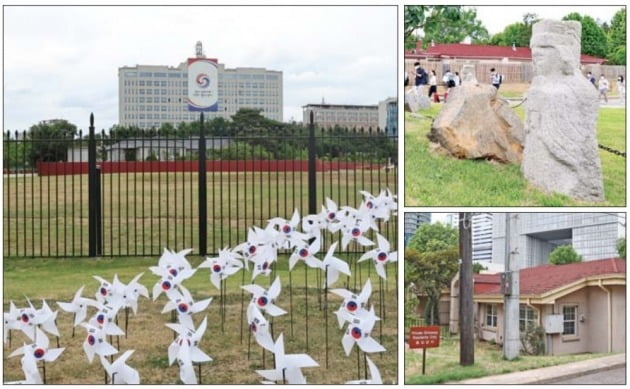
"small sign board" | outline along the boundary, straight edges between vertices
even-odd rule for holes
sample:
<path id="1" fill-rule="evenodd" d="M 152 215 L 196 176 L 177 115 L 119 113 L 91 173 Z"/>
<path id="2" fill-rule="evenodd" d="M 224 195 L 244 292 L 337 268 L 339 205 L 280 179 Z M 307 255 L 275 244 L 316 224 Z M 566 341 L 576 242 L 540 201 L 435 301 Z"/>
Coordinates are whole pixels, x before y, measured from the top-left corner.
<path id="1" fill-rule="evenodd" d="M 562 333 L 564 330 L 564 321 L 563 323 L 564 316 L 561 314 L 550 314 L 552 315 L 547 315 L 543 317 L 543 326 L 546 334 Z"/>
<path id="2" fill-rule="evenodd" d="M 414 327 L 410 327 L 409 341 L 408 344 L 411 349 L 420 348 L 432 348 L 439 347 L 440 333 L 440 326 L 416 326 Z"/>

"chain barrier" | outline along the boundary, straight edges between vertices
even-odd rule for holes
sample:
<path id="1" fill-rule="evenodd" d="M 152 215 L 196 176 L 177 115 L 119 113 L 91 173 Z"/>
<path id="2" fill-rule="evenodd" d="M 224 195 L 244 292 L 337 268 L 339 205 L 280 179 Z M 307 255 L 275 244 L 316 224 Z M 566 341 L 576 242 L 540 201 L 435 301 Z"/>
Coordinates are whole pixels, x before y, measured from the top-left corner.
<path id="1" fill-rule="evenodd" d="M 613 154 L 618 155 L 624 158 L 626 157 L 626 152 L 619 151 L 604 145 L 600 144 L 598 144 L 598 147 Z"/>

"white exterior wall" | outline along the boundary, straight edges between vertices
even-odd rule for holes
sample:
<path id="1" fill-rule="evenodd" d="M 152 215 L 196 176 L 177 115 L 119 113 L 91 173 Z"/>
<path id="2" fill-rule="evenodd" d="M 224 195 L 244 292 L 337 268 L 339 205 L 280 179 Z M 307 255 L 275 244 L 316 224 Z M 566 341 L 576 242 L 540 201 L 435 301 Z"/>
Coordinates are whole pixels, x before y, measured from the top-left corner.
<path id="1" fill-rule="evenodd" d="M 186 101 L 187 95 L 187 65 L 184 61 L 177 67 L 145 65 L 119 68 L 119 125 L 135 125 L 141 128 L 160 127 L 162 123 L 171 123 L 175 125 L 181 122 L 191 122 L 199 119 L 199 112 L 189 112 Z M 263 116 L 276 121 L 283 121 L 283 89 L 282 72 L 256 68 L 246 68 L 226 69 L 223 64 L 219 64 L 218 68 L 219 86 L 218 84 L 219 102 L 218 111 L 205 113 L 208 120 L 217 117 L 228 119 L 241 108 L 252 108 L 261 109 Z"/>

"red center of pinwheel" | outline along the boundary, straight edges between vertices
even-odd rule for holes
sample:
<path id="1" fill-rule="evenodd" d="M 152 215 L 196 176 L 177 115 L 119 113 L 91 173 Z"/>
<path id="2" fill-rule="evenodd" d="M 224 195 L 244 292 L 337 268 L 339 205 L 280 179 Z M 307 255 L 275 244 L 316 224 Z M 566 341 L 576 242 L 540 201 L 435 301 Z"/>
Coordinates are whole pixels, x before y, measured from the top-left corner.
<path id="1" fill-rule="evenodd" d="M 351 312 L 357 311 L 356 310 L 358 306 L 356 302 L 354 301 L 349 301 L 346 306 L 347 310 Z"/>
<path id="2" fill-rule="evenodd" d="M 172 268 L 170 270 L 169 268 L 169 273 L 174 277 L 176 277 L 178 273 L 177 270 L 178 269 Z"/>
<path id="3" fill-rule="evenodd" d="M 169 290 L 171 287 L 171 285 L 169 281 L 164 281 L 161 286 L 162 286 L 163 291 L 164 290 Z"/>
<path id="4" fill-rule="evenodd" d="M 257 327 L 255 323 L 251 323 L 250 327 L 253 332 L 256 332 L 257 331 Z"/>
<path id="5" fill-rule="evenodd" d="M 213 264 L 213 271 L 218 273 L 219 272 L 221 271 L 221 266 L 219 264 L 215 264 L 214 266 Z"/>
<path id="6" fill-rule="evenodd" d="M 97 317 L 97 321 L 99 324 L 103 324 L 105 318 L 103 314 L 99 314 Z"/>
<path id="7" fill-rule="evenodd" d="M 108 292 L 106 288 L 102 287 L 100 289 L 100 294 L 103 296 L 107 296 Z"/>
<path id="8" fill-rule="evenodd" d="M 308 256 L 309 254 L 308 250 L 303 248 L 299 251 L 299 255 L 304 258 Z"/>
<path id="9" fill-rule="evenodd" d="M 269 265 L 268 262 L 264 262 L 262 266 L 263 270 L 266 270 L 267 269 Z"/>
<path id="10" fill-rule="evenodd" d="M 87 340 L 88 344 L 92 346 L 96 343 L 96 339 L 93 335 L 89 335 L 87 338 Z"/>
<path id="11" fill-rule="evenodd" d="M 327 216 L 329 220 L 333 220 L 335 218 L 336 214 L 333 212 L 329 212 Z"/>
<path id="12" fill-rule="evenodd" d="M 35 348 L 34 354 L 35 358 L 39 358 L 38 359 L 43 357 L 45 353 L 45 350 L 41 348 L 37 348 L 36 350 Z"/>
<path id="13" fill-rule="evenodd" d="M 25 323 L 28 323 L 29 322 L 29 318 L 27 314 L 25 313 L 24 312 L 21 316 L 21 321 Z"/>
<path id="14" fill-rule="evenodd" d="M 185 303 L 180 303 L 178 306 L 178 310 L 183 313 L 186 313 L 188 310 L 188 305 Z"/>
<path id="15" fill-rule="evenodd" d="M 254 254 L 256 251 L 256 247 L 257 246 L 253 245 L 249 247 L 248 251 L 250 254 Z"/>
<path id="16" fill-rule="evenodd" d="M 387 253 L 383 252 L 380 252 L 377 257 L 377 259 L 381 261 L 385 261 L 386 260 L 388 256 Z"/>
<path id="17" fill-rule="evenodd" d="M 369 200 L 366 204 L 366 206 L 370 209 L 374 208 L 373 207 L 373 203 L 370 201 Z"/>
<path id="18" fill-rule="evenodd" d="M 264 296 L 260 296 L 257 301 L 258 305 L 259 305 L 263 307 L 267 305 L 268 301 L 268 299 Z"/>
<path id="19" fill-rule="evenodd" d="M 353 228 L 351 232 L 352 236 L 356 237 L 360 236 L 361 232 L 360 229 L 355 227 L 356 228 Z"/>
<path id="20" fill-rule="evenodd" d="M 286 234 L 290 233 L 292 229 L 291 230 L 291 226 L 287 225 L 285 225 L 282 227 L 282 231 Z"/>
<path id="21" fill-rule="evenodd" d="M 358 339 L 360 339 L 362 335 L 360 328 L 356 327 L 353 327 L 352 331 L 351 329 L 351 334 L 353 338 Z"/>

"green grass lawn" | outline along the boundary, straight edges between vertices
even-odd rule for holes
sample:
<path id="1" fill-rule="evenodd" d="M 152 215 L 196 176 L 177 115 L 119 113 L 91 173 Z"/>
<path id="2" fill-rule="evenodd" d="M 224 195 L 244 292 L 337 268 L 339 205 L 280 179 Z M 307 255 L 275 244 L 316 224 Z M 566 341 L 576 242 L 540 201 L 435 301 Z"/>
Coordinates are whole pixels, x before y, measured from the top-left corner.
<path id="1" fill-rule="evenodd" d="M 161 252 L 163 247 L 198 247 L 199 227 L 198 176 L 197 172 L 103 174 L 102 192 L 103 252 L 107 255 L 122 256 L 149 255 Z M 70 175 L 66 176 L 5 176 L 3 195 L 3 255 L 10 256 L 86 256 L 88 249 L 88 175 Z M 264 227 L 269 219 L 276 216 L 290 218 L 296 207 L 303 215 L 308 209 L 308 174 L 304 172 L 278 172 L 219 173 L 207 172 L 208 251 L 214 252 L 226 246 L 233 246 L 245 240 L 248 227 L 255 225 Z M 381 170 L 354 170 L 317 173 L 317 204 L 324 204 L 326 196 L 332 198 L 342 205 L 358 206 L 362 198 L 361 189 L 376 194 L 386 187 L 396 192 L 396 174 L 391 171 Z"/>
<path id="2" fill-rule="evenodd" d="M 625 178 L 625 159 L 600 149 L 606 201 L 601 203 L 589 203 L 577 201 L 560 194 L 547 194 L 529 185 L 523 176 L 518 165 L 492 163 L 485 161 L 459 160 L 448 156 L 434 154 L 429 151 L 429 142 L 426 136 L 430 132 L 431 118 L 413 118 L 409 113 L 405 113 L 405 206 L 624 206 L 626 189 Z M 598 135 L 598 142 L 615 149 L 625 151 L 625 109 L 601 108 L 597 125 Z M 436 117 L 443 105 L 433 104 L 431 109 L 420 112 L 423 116 Z M 516 109 L 517 115 L 523 119 L 524 111 L 522 105 Z"/>
<path id="3" fill-rule="evenodd" d="M 494 375 L 539 368 L 604 356 L 608 354 L 584 354 L 553 356 L 522 356 L 512 361 L 503 359 L 501 346 L 481 341 L 475 341 L 475 363 L 470 366 L 460 366 L 459 361 L 459 338 L 449 338 L 441 340 L 439 348 L 426 349 L 426 374 L 422 376 L 422 350 L 406 350 L 405 355 L 405 384 L 436 384 Z"/>
<path id="4" fill-rule="evenodd" d="M 313 268 L 305 272 L 303 265 L 298 264 L 291 273 L 291 294 L 289 287 L 289 276 L 286 257 L 281 257 L 277 271 L 282 281 L 282 291 L 275 304 L 292 312 L 274 319 L 274 339 L 284 332 L 286 353 L 309 353 L 321 367 L 303 369 L 309 383 L 343 383 L 357 378 L 356 348 L 347 358 L 341 344 L 342 332 L 339 328 L 333 311 L 338 309 L 341 299 L 332 293 L 328 294 L 329 307 L 327 322 L 324 313 L 324 290 L 318 287 L 323 280 Z M 158 263 L 156 258 L 74 259 L 42 259 L 4 258 L 3 311 L 8 311 L 9 301 L 14 301 L 18 307 L 25 306 L 25 295 L 38 307 L 45 298 L 53 310 L 58 309 L 54 301 L 70 301 L 78 288 L 85 284 L 83 297 L 93 297 L 98 285 L 91 275 L 98 275 L 110 281 L 116 273 L 124 283 L 140 272 L 146 273 L 140 280 L 150 291 L 157 279 L 147 267 Z M 223 332 L 219 312 L 219 292 L 209 281 L 209 269 L 202 269 L 184 283 L 196 300 L 214 297 L 206 313 L 195 314 L 194 319 L 197 326 L 207 314 L 208 328 L 199 346 L 214 360 L 202 366 L 202 383 L 207 384 L 257 384 L 263 379 L 255 373 L 255 369 L 274 368 L 270 352 L 263 356 L 262 349 L 252 340 L 250 357 L 248 360 L 248 330 L 245 318 L 244 336 L 241 340 L 241 298 L 242 272 L 230 277 L 227 282 L 226 313 Z M 139 370 L 142 384 L 178 383 L 179 369 L 176 364 L 168 366 L 167 349 L 173 338 L 173 332 L 163 324 L 171 320 L 171 314 L 160 314 L 167 298 L 162 295 L 157 301 L 141 298 L 137 316 L 130 315 L 128 337 L 119 337 L 120 348 L 114 338 L 114 344 L 121 353 L 130 349 L 136 350 L 127 364 Z M 67 348 L 56 362 L 46 364 L 47 384 L 103 384 L 104 375 L 98 359 L 89 365 L 82 347 L 86 331 L 81 327 L 76 327 L 76 337 L 71 337 L 73 316 L 61 311 L 56 322 L 61 333 L 60 346 Z M 386 383 L 397 382 L 397 317 L 396 268 L 392 265 L 388 270 L 388 282 L 383 284 L 386 314 L 384 320 L 377 322 L 372 335 L 388 350 L 371 358 L 378 367 Z M 28 340 L 21 334 L 13 330 L 11 347 L 6 343 L 3 348 L 3 380 L 8 381 L 23 379 L 19 357 L 8 358 L 9 354 Z M 370 303 L 379 311 L 379 281 L 370 262 L 357 268 L 352 265 L 353 275 L 349 280 L 349 289 L 358 291 L 369 276 L 374 287 Z M 325 338 L 326 324 L 328 324 L 329 366 L 325 367 L 326 355 Z M 254 283 L 267 287 L 273 279 L 259 276 Z M 346 288 L 347 277 L 341 277 L 334 287 Z M 195 267 L 202 261 L 199 257 L 191 257 L 190 262 Z M 306 324 L 308 316 L 309 350 L 306 349 Z M 245 284 L 251 283 L 251 273 L 245 273 Z M 56 340 L 50 335 L 51 347 L 56 347 Z M 119 325 L 123 327 L 124 314 L 119 316 Z M 357 255 L 347 259 L 353 265 Z M 360 373 L 363 378 L 364 368 L 362 363 Z M 249 300 L 245 292 L 245 308 Z M 305 302 L 308 298 L 308 314 Z"/>

